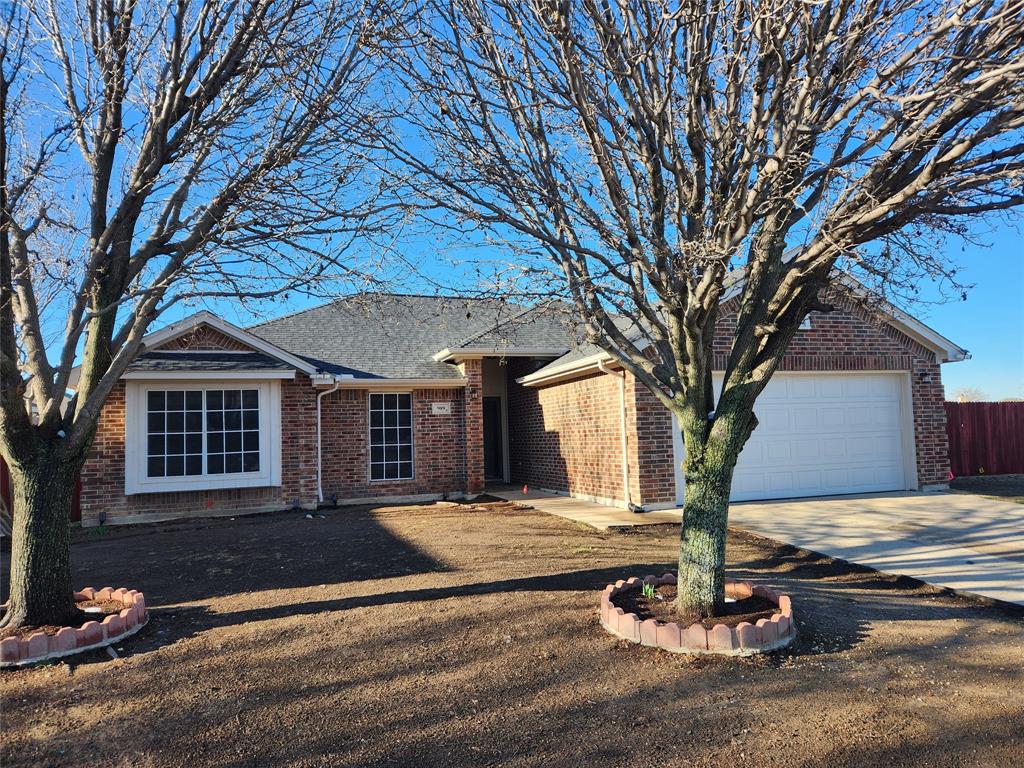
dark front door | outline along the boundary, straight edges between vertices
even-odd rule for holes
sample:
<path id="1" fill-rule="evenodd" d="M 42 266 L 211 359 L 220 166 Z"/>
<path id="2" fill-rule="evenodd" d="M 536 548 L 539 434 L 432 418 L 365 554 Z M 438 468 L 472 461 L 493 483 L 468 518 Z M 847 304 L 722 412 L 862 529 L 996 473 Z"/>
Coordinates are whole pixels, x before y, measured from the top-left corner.
<path id="1" fill-rule="evenodd" d="M 499 480 L 504 480 L 503 443 L 501 397 L 483 397 L 483 403 L 484 470 L 486 479 Z"/>

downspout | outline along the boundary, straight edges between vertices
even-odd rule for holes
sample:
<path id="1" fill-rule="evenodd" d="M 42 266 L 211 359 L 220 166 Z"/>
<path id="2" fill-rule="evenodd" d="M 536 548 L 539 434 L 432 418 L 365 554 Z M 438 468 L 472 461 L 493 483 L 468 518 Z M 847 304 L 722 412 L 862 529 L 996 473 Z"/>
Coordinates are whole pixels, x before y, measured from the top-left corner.
<path id="1" fill-rule="evenodd" d="M 644 512 L 643 508 L 633 504 L 631 500 L 629 466 L 625 385 L 626 373 L 622 371 L 617 373 L 608 368 L 606 361 L 600 360 L 597 367 L 601 372 L 618 378 L 619 382 L 620 404 L 620 418 L 623 488 L 624 502 L 627 509 L 634 512 Z"/>
<path id="2" fill-rule="evenodd" d="M 324 499 L 322 485 L 322 436 L 321 413 L 321 402 L 324 396 L 331 394 L 339 390 L 341 386 L 340 382 L 335 380 L 332 387 L 317 393 L 317 398 L 316 402 L 317 408 L 316 422 L 317 434 L 317 486 L 318 502 L 323 503 Z"/>

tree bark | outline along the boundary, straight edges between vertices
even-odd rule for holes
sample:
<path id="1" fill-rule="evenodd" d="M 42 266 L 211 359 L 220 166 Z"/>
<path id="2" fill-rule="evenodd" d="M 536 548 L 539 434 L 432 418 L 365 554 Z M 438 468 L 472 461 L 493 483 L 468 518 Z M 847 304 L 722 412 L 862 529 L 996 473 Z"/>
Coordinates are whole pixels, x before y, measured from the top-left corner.
<path id="1" fill-rule="evenodd" d="M 686 455 L 683 464 L 685 483 L 678 570 L 676 609 L 681 615 L 692 618 L 705 618 L 721 614 L 725 601 L 725 562 L 729 500 L 735 465 L 741 450 L 758 423 L 751 409 L 729 393 L 719 401 L 719 410 L 712 422 L 689 413 L 680 416 Z"/>
<path id="2" fill-rule="evenodd" d="M 80 616 L 74 605 L 70 560 L 70 509 L 79 470 L 77 463 L 59 459 L 51 451 L 43 450 L 35 460 L 28 464 L 10 466 L 14 498 L 10 585 L 8 609 L 0 622 L 1 627 L 60 625 L 76 623 Z"/>
<path id="3" fill-rule="evenodd" d="M 678 589 L 676 608 L 683 616 L 705 618 L 719 614 L 724 606 L 725 559 L 729 495 L 731 486 L 731 471 L 724 478 L 722 473 L 688 470 L 684 471 L 686 479 L 677 581 Z"/>

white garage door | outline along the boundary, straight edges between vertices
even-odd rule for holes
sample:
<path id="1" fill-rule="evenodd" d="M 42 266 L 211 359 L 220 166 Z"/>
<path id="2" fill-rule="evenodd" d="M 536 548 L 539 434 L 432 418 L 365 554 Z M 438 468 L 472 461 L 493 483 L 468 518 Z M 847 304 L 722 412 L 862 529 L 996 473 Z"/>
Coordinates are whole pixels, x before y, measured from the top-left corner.
<path id="1" fill-rule="evenodd" d="M 904 413 L 904 377 L 900 374 L 776 374 L 754 406 L 759 424 L 739 457 L 734 477 L 731 498 L 736 501 L 898 490 L 909 487 L 906 457 L 911 449 L 906 440 L 910 427 Z M 681 489 L 681 474 L 677 479 Z"/>

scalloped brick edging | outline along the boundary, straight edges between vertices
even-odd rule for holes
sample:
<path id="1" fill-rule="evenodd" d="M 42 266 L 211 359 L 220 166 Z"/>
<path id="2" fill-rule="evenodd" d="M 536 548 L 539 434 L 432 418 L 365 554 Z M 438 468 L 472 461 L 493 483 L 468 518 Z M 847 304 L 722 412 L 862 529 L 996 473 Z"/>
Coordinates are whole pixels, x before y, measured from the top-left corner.
<path id="1" fill-rule="evenodd" d="M 96 600 L 120 600 L 124 607 L 119 613 L 106 615 L 101 621 L 87 621 L 80 628 L 64 627 L 52 636 L 38 630 L 26 638 L 10 637 L 0 640 L 0 669 L 21 666 L 80 653 L 116 643 L 140 630 L 149 621 L 143 593 L 136 590 L 105 588 L 98 590 L 87 587 L 73 594 L 75 601 Z"/>
<path id="2" fill-rule="evenodd" d="M 759 619 L 756 625 L 744 621 L 734 628 L 719 623 L 707 631 L 699 622 L 683 629 L 677 622 L 665 623 L 651 619 L 641 621 L 635 613 L 626 613 L 614 604 L 614 597 L 625 592 L 639 590 L 644 582 L 656 585 L 676 584 L 676 575 L 667 573 L 660 577 L 649 575 L 642 580 L 634 577 L 608 585 L 601 596 L 601 624 L 610 633 L 628 641 L 677 653 L 747 656 L 779 649 L 792 643 L 796 635 L 791 599 L 769 588 L 738 580 L 726 579 L 725 588 L 727 596 L 740 599 L 756 595 L 776 604 L 781 610 L 769 619 Z"/>

